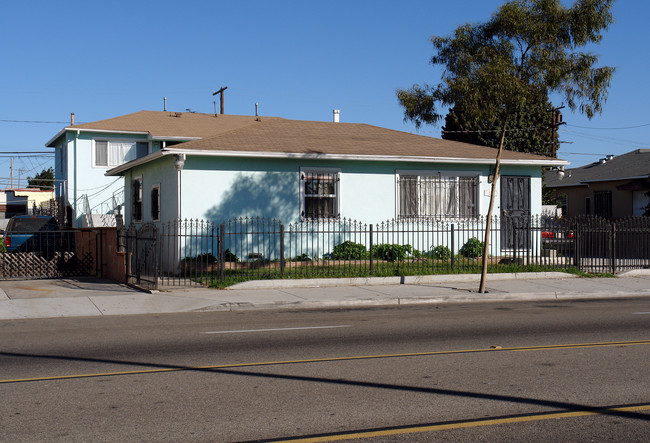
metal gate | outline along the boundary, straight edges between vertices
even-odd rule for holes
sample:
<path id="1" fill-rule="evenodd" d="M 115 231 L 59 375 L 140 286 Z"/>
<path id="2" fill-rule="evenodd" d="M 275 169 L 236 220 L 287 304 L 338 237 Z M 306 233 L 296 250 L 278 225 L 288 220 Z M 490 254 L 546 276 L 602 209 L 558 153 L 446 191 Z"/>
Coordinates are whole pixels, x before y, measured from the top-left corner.
<path id="1" fill-rule="evenodd" d="M 501 250 L 525 250 L 529 248 L 530 244 L 530 177 L 508 176 L 503 176 L 501 179 Z"/>
<path id="2" fill-rule="evenodd" d="M 155 225 L 148 223 L 138 229 L 133 225 L 126 231 L 127 261 L 127 283 L 148 290 L 155 290 L 158 286 L 158 277 L 159 273 L 158 264 L 158 250 L 157 246 L 158 238 L 158 230 Z"/>

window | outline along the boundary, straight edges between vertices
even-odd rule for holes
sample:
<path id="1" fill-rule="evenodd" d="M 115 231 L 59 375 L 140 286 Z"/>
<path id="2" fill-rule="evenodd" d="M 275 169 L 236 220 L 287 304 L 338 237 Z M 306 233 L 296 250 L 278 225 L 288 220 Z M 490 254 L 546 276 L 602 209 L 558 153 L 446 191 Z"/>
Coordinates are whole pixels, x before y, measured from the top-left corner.
<path id="1" fill-rule="evenodd" d="M 152 187 L 151 194 L 151 215 L 152 221 L 160 221 L 160 185 L 158 184 Z"/>
<path id="2" fill-rule="evenodd" d="M 340 179 L 338 170 L 301 170 L 300 178 L 301 180 L 301 216 L 305 219 L 328 219 L 339 218 L 339 183 Z"/>
<path id="3" fill-rule="evenodd" d="M 602 217 L 612 217 L 612 195 L 611 191 L 594 191 L 594 215 Z"/>
<path id="4" fill-rule="evenodd" d="M 94 140 L 94 167 L 114 167 L 140 157 L 147 155 L 149 147 L 147 142 L 118 141 Z"/>
<path id="5" fill-rule="evenodd" d="M 477 216 L 477 200 L 478 176 L 444 175 L 440 173 L 436 174 L 422 174 L 411 172 L 398 173 L 398 216 L 403 218 L 454 217 L 464 218 Z"/>
<path id="6" fill-rule="evenodd" d="M 138 177 L 132 181 L 132 193 L 133 209 L 133 213 L 132 218 L 134 222 L 142 222 L 142 177 Z"/>
<path id="7" fill-rule="evenodd" d="M 557 197 L 557 204 L 558 206 L 561 210 L 561 215 L 565 217 L 568 213 L 568 197 L 566 194 L 562 194 Z"/>

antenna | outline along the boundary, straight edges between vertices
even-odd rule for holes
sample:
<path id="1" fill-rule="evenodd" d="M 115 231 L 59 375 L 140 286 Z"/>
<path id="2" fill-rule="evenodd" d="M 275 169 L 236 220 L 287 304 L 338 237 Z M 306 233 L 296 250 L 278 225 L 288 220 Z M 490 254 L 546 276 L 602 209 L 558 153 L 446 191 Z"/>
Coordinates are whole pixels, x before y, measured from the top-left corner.
<path id="1" fill-rule="evenodd" d="M 221 114 L 224 114 L 224 91 L 229 87 L 225 86 L 220 89 L 212 94 L 213 96 L 219 94 L 220 94 L 220 103 L 221 107 L 220 108 Z"/>

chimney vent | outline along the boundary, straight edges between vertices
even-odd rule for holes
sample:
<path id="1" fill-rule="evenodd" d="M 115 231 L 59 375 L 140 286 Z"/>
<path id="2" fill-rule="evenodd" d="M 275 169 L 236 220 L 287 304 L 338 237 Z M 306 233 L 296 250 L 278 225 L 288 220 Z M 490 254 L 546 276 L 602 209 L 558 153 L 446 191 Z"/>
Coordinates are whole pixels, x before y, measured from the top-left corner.
<path id="1" fill-rule="evenodd" d="M 333 122 L 335 123 L 339 123 L 340 121 L 340 110 L 336 109 L 334 109 L 333 112 Z"/>
<path id="2" fill-rule="evenodd" d="M 75 114 L 73 113 L 71 113 L 71 125 L 74 125 L 75 123 Z"/>

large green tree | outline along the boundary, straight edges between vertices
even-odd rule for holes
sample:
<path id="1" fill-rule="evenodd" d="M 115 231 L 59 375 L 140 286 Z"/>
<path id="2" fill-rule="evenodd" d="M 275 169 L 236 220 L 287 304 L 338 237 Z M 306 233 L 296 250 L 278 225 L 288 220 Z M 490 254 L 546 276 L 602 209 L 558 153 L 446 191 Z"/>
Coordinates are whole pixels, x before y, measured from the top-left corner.
<path id="1" fill-rule="evenodd" d="M 507 136 L 504 142 L 504 149 L 541 155 L 554 156 L 558 148 L 558 125 L 554 124 L 554 111 L 549 100 L 545 100 L 538 103 L 530 103 L 513 111 L 509 119 Z M 459 106 L 454 106 L 446 113 L 442 134 L 443 139 L 452 140 L 498 148 L 500 140 L 500 129 L 501 125 L 499 114 L 493 114 L 487 119 L 477 119 L 465 109 Z"/>
<path id="2" fill-rule="evenodd" d="M 577 110 L 590 118 L 601 111 L 614 70 L 610 67 L 596 67 L 598 56 L 580 49 L 601 41 L 602 34 L 614 20 L 611 11 L 613 0 L 577 0 L 569 7 L 565 7 L 560 0 L 511 0 L 502 5 L 486 23 L 460 25 L 451 36 L 431 38 L 435 51 L 430 63 L 444 67 L 439 85 L 414 85 L 410 89 L 397 91 L 398 100 L 404 109 L 405 117 L 416 125 L 437 123 L 444 117 L 440 112 L 449 107 L 460 106 L 479 119 L 489 120 L 497 116 L 499 135 L 499 147 L 495 162 L 495 173 L 486 223 L 483 257 L 483 270 L 478 292 L 484 293 L 487 270 L 490 227 L 502 154 L 509 123 L 515 111 L 531 103 L 537 103 L 554 93 L 561 95 L 570 109 Z"/>
<path id="3" fill-rule="evenodd" d="M 50 167 L 46 169 L 44 169 L 33 177 L 28 177 L 28 188 L 35 188 L 45 190 L 50 190 L 54 189 L 54 168 Z"/>

